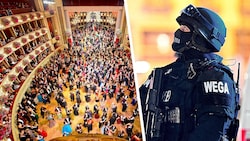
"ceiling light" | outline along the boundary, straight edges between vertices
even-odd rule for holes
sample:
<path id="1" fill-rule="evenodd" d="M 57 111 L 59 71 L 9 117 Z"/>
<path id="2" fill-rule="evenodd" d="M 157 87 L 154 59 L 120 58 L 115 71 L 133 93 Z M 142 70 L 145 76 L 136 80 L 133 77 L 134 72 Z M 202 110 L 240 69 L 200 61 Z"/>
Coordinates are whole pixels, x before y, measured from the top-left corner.
<path id="1" fill-rule="evenodd" d="M 53 0 L 43 0 L 43 3 L 46 4 L 54 4 L 56 2 Z"/>

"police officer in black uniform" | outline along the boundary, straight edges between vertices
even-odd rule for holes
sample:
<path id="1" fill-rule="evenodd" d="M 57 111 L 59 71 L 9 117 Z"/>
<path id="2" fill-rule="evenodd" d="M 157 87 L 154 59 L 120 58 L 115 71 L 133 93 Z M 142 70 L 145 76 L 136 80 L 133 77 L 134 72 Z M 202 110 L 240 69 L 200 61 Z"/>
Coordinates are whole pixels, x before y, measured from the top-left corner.
<path id="1" fill-rule="evenodd" d="M 218 55 L 214 54 L 214 52 L 219 52 L 225 41 L 226 33 L 226 28 L 222 19 L 214 12 L 206 8 L 196 7 L 189 5 L 182 11 L 180 16 L 176 19 L 180 26 L 175 33 L 172 48 L 176 53 L 178 57 L 176 61 L 166 66 L 157 69 L 162 70 L 162 75 L 159 90 L 159 94 L 157 98 L 159 102 L 155 104 L 159 110 L 160 114 L 161 121 L 159 133 L 159 136 L 153 136 L 153 131 L 146 134 L 146 140 L 175 141 L 224 141 L 231 140 L 230 133 L 233 120 L 237 115 L 236 108 L 238 97 L 236 89 L 237 88 L 233 79 L 233 75 L 228 67 L 222 64 L 222 58 Z M 150 85 L 155 83 L 153 80 L 160 80 L 153 78 L 153 71 L 146 81 L 140 88 L 140 95 L 143 114 L 144 124 L 145 127 L 149 127 L 151 121 L 147 121 L 147 107 L 151 98 L 147 98 L 149 94 Z M 154 125 L 152 130 L 157 127 Z"/>

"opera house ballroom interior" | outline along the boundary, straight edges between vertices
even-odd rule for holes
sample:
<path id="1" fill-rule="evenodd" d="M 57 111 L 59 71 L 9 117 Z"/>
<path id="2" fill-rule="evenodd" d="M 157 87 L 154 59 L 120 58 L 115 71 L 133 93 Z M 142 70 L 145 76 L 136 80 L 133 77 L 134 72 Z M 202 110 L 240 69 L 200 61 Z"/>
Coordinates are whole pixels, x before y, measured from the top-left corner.
<path id="1" fill-rule="evenodd" d="M 128 140 L 132 140 L 137 141 L 142 139 L 140 121 L 134 79 L 126 15 L 123 0 L 91 0 L 87 1 L 73 0 L 0 0 L 0 7 L 0 99 L 0 140 L 40 141 L 47 140 L 59 141 L 63 140 L 82 141 L 102 141 L 113 140 L 117 141 Z"/>

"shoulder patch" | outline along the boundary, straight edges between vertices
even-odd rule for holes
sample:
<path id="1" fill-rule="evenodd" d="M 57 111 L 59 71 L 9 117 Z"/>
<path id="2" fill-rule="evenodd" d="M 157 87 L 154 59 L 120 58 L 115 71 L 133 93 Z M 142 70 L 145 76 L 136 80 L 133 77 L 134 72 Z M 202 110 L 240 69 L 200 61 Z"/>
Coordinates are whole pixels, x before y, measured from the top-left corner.
<path id="1" fill-rule="evenodd" d="M 204 92 L 208 94 L 209 93 L 218 93 L 225 94 L 229 94 L 229 90 L 227 82 L 219 81 L 205 81 L 207 82 L 203 82 L 204 88 Z"/>

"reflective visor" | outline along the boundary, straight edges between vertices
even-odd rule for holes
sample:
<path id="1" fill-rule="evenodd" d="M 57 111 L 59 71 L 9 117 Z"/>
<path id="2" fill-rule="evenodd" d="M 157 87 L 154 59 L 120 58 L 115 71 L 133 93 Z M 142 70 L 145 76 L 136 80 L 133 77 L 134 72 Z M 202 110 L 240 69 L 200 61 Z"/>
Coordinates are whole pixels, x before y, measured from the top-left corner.
<path id="1" fill-rule="evenodd" d="M 222 35 L 221 34 L 216 27 L 215 27 L 203 16 L 202 15 L 197 8 L 190 4 L 190 5 L 186 7 L 186 8 L 182 10 L 182 14 L 183 14 L 192 18 L 199 22 L 201 24 L 205 25 L 205 27 L 203 27 L 205 31 L 204 32 L 201 28 L 201 35 L 202 33 L 204 37 L 205 35 L 208 39 L 212 39 L 214 38 L 218 40 L 221 44 L 222 45 L 224 44 L 225 40 L 224 36 Z"/>

